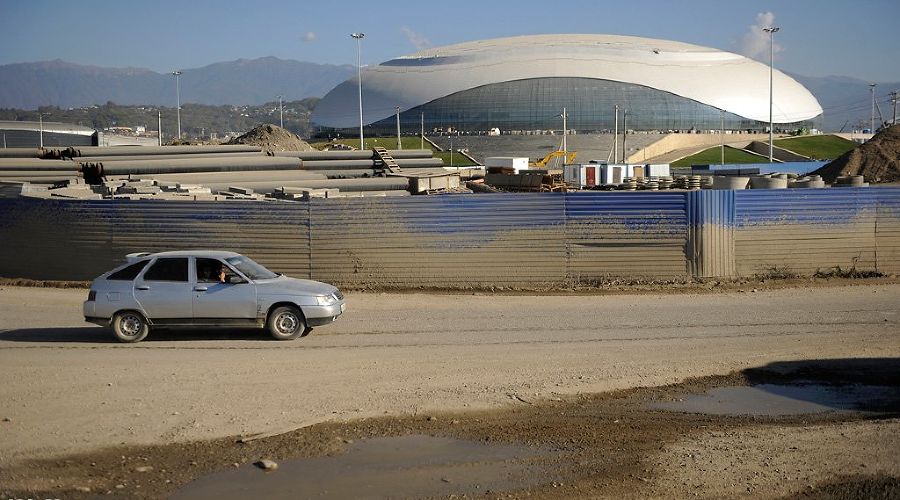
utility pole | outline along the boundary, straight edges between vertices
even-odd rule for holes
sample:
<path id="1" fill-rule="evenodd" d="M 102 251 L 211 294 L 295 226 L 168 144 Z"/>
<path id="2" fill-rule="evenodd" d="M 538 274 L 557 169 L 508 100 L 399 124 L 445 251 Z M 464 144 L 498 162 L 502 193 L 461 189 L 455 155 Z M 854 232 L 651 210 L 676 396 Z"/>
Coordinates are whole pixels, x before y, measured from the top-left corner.
<path id="1" fill-rule="evenodd" d="M 180 140 L 182 136 L 181 132 L 180 111 L 180 83 L 179 78 L 182 73 L 181 71 L 177 70 L 172 72 L 172 74 L 175 78 L 176 86 L 176 105 L 177 127 L 178 139 Z"/>
<path id="2" fill-rule="evenodd" d="M 158 110 L 158 145 L 162 147 L 162 138 L 161 119 L 161 112 L 162 111 Z"/>
<path id="3" fill-rule="evenodd" d="M 770 68 L 769 109 L 770 113 L 769 128 L 769 163 L 773 163 L 773 88 L 774 54 L 774 33 L 778 32 L 781 29 L 778 27 L 767 27 L 762 30 L 770 34 Z"/>
<path id="4" fill-rule="evenodd" d="M 721 162 L 720 164 L 724 165 L 724 155 L 725 157 L 724 148 L 724 110 L 720 110 L 720 116 L 721 120 L 720 133 L 721 145 L 720 143 L 721 151 Z"/>
<path id="5" fill-rule="evenodd" d="M 450 138 L 450 166 L 452 169 L 453 165 L 453 137 L 451 133 Z"/>
<path id="6" fill-rule="evenodd" d="M 420 149 L 424 149 L 424 113 L 423 111 L 420 115 Z"/>
<path id="7" fill-rule="evenodd" d="M 359 126 L 360 150 L 364 150 L 363 119 L 362 90 L 361 75 L 361 39 L 363 39 L 366 34 L 359 32 L 353 32 L 350 36 L 355 39 L 356 39 L 358 48 L 357 54 L 358 84 L 359 119 L 360 121 Z"/>
<path id="8" fill-rule="evenodd" d="M 891 123 L 892 125 L 896 125 L 897 121 L 896 116 L 897 118 L 897 113 L 898 91 L 893 91 L 889 93 L 891 102 L 893 106 L 893 113 Z"/>
<path id="9" fill-rule="evenodd" d="M 613 149 L 613 164 L 618 163 L 618 126 L 619 110 L 619 106 L 615 104 L 615 117 Z"/>
<path id="10" fill-rule="evenodd" d="M 628 112 L 626 109 L 623 113 L 623 130 L 622 153 L 622 163 L 625 164 L 627 163 L 627 145 L 626 141 L 627 135 L 627 120 Z"/>
<path id="11" fill-rule="evenodd" d="M 402 150 L 401 134 L 400 123 L 400 107 L 396 106 L 396 120 L 397 142 L 397 149 Z"/>
<path id="12" fill-rule="evenodd" d="M 283 96 L 278 94 L 277 99 L 278 97 L 280 116 L 280 127 L 284 129 L 283 114 Z"/>
<path id="13" fill-rule="evenodd" d="M 875 122 L 875 88 L 878 84 L 873 83 L 869 85 L 871 93 L 871 100 L 872 104 L 871 106 L 870 129 L 870 133 L 875 134 L 874 120 Z"/>
<path id="14" fill-rule="evenodd" d="M 43 149 L 43 123 L 42 119 L 43 115 L 44 114 L 39 111 L 39 124 L 40 122 L 39 128 L 40 132 L 39 133 L 39 147 Z"/>

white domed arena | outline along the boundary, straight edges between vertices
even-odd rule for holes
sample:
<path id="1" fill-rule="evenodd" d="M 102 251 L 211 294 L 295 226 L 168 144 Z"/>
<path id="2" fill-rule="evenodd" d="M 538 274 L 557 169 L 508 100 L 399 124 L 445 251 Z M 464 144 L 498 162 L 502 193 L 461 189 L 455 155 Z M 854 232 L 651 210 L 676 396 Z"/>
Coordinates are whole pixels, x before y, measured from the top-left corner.
<path id="1" fill-rule="evenodd" d="M 569 130 L 584 132 L 602 132 L 614 130 L 617 107 L 628 114 L 627 128 L 631 130 L 660 131 L 726 130 L 763 131 L 769 127 L 769 66 L 737 54 L 691 44 L 631 36 L 570 34 L 523 36 L 476 41 L 426 50 L 362 68 L 363 120 L 367 133 L 392 133 L 396 126 L 395 110 L 399 106 L 402 129 L 418 131 L 422 119 L 426 131 L 458 131 L 481 134 L 494 129 L 512 133 L 560 128 L 560 113 L 566 108 Z M 773 121 L 777 130 L 815 127 L 823 109 L 811 93 L 791 77 L 774 70 Z M 322 130 L 350 130 L 359 126 L 358 81 L 355 77 L 333 88 L 317 105 L 311 119 Z"/>

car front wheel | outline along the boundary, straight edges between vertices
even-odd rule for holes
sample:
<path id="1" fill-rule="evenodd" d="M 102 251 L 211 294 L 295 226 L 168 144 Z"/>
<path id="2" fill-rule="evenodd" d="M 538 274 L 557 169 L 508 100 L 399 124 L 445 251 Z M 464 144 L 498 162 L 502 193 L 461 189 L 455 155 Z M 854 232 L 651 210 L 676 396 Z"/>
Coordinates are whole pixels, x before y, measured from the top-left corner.
<path id="1" fill-rule="evenodd" d="M 306 324 L 301 312 L 297 308 L 288 306 L 282 306 L 273 310 L 268 319 L 267 324 L 267 328 L 270 334 L 277 340 L 292 340 L 302 336 L 306 330 Z"/>
<path id="2" fill-rule="evenodd" d="M 113 319 L 112 324 L 112 329 L 115 336 L 119 341 L 127 343 L 134 343 L 142 340 L 149 334 L 149 326 L 146 320 L 141 314 L 134 311 L 124 311 L 116 314 Z"/>

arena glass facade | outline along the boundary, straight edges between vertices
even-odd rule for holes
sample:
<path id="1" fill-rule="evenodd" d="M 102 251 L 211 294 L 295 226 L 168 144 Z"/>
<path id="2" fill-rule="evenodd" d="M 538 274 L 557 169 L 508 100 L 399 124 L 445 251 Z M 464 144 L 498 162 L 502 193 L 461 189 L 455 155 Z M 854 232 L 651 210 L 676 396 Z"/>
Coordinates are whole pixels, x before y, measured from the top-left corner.
<path id="1" fill-rule="evenodd" d="M 561 112 L 566 107 L 569 129 L 581 132 L 595 132 L 612 131 L 615 126 L 615 106 L 619 104 L 619 128 L 625 127 L 624 112 L 628 112 L 627 125 L 629 129 L 662 131 L 718 130 L 724 125 L 725 130 L 766 131 L 769 123 L 749 119 L 667 92 L 640 85 L 598 79 L 555 77 L 527 79 L 485 85 L 453 94 L 402 112 L 400 116 L 402 131 L 419 130 L 423 115 L 426 132 L 456 130 L 472 133 L 485 132 L 495 127 L 506 133 L 562 129 Z M 392 116 L 364 127 L 370 133 L 391 135 L 396 132 L 396 118 Z M 793 130 L 818 126 L 814 119 L 800 122 L 775 125 L 776 130 Z M 346 129 L 351 136 L 354 129 Z"/>

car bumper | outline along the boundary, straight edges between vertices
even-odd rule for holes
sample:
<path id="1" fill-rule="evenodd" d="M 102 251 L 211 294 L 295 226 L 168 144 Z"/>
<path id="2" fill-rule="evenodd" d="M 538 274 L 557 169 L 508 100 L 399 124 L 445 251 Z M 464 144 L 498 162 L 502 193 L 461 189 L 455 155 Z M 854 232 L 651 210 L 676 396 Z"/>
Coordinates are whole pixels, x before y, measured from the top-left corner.
<path id="1" fill-rule="evenodd" d="M 94 317 L 90 316 L 85 316 L 84 318 L 86 322 L 92 323 L 101 326 L 109 326 L 110 322 L 109 318 Z"/>
<path id="2" fill-rule="evenodd" d="M 336 320 L 346 309 L 346 305 L 343 301 L 331 306 L 307 306 L 303 307 L 303 312 L 308 326 L 312 327 L 317 326 L 321 326 L 329 324 Z"/>

